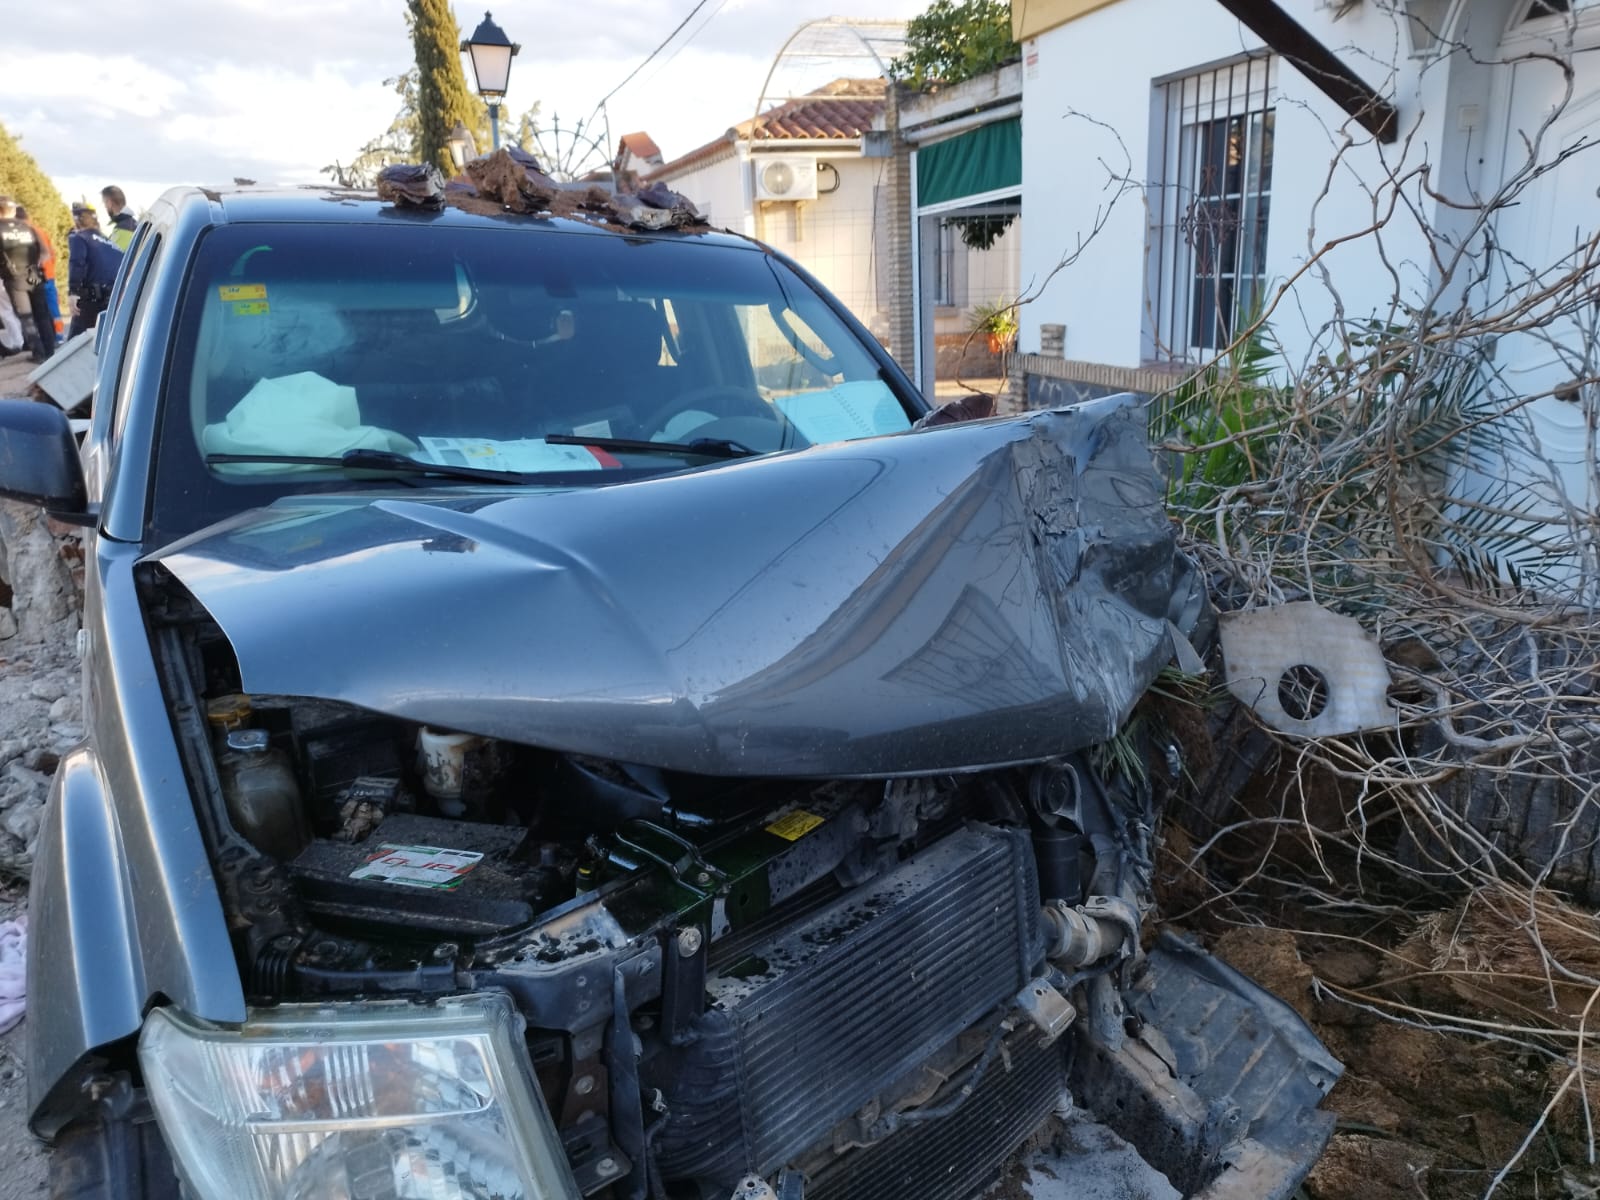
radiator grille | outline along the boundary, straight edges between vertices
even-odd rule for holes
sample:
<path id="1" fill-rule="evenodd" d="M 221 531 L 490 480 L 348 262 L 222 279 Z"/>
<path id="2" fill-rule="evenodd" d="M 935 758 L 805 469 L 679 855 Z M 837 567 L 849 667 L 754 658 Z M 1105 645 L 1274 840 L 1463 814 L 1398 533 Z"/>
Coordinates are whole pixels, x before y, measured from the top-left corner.
<path id="1" fill-rule="evenodd" d="M 709 981 L 710 990 L 733 1027 L 746 1147 L 752 1168 L 766 1174 L 823 1136 L 838 1122 L 1023 987 L 1037 957 L 1037 891 L 1025 835 L 989 827 L 972 827 L 953 834 L 883 878 L 810 917 L 754 952 L 766 970 L 743 979 L 724 974 Z"/>
<path id="2" fill-rule="evenodd" d="M 913 1196 L 920 1200 L 969 1200 L 1053 1110 L 1066 1080 L 1059 1046 L 1046 1046 L 1034 1030 L 1012 1036 L 1005 1055 L 996 1057 L 973 1094 L 958 1109 L 944 1117 L 906 1126 L 880 1144 L 845 1156 L 826 1169 L 806 1190 L 806 1200 L 875 1200 L 880 1197 Z"/>

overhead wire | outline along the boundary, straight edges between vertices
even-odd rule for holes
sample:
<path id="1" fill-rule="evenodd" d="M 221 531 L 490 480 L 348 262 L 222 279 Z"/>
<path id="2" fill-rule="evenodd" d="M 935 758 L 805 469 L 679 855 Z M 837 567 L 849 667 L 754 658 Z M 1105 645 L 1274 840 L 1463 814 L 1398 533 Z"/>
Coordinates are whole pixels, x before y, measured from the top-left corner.
<path id="1" fill-rule="evenodd" d="M 654 78 L 682 52 L 710 23 L 727 4 L 729 0 L 717 0 L 715 7 L 706 15 L 705 19 L 680 42 L 667 57 L 648 78 Z"/>
<path id="2" fill-rule="evenodd" d="M 658 46 L 653 49 L 621 82 L 604 95 L 584 123 L 590 123 L 611 98 L 631 81 L 646 66 L 686 27 L 708 2 L 708 0 L 697 0 L 696 4 L 685 17 Z"/>

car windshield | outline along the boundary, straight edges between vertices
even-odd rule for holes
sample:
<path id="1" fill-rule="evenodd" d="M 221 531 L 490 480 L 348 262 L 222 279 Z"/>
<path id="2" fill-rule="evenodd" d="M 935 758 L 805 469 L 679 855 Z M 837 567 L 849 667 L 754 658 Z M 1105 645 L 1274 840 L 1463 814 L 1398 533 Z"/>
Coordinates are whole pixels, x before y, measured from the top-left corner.
<path id="1" fill-rule="evenodd" d="M 397 456 L 438 467 L 424 478 L 450 480 L 450 467 L 504 472 L 512 480 L 631 468 L 661 470 L 906 430 L 912 418 L 859 338 L 807 284 L 781 263 L 754 249 L 697 238 L 646 238 L 530 227 L 525 221 L 491 229 L 398 216 L 392 224 L 223 225 L 203 241 L 185 297 L 166 416 L 186 415 L 187 436 L 212 488 L 382 471 Z"/>

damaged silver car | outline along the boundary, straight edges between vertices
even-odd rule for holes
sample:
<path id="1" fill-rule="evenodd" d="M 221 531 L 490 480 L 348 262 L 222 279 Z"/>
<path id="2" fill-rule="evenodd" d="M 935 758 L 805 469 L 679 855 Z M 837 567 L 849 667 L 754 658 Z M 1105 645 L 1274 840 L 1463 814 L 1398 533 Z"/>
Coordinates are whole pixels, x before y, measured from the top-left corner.
<path id="1" fill-rule="evenodd" d="M 98 335 L 101 378 L 81 458 L 58 410 L 43 404 L 0 405 L 0 488 L 89 530 L 83 649 L 88 739 L 61 763 L 36 859 L 28 1032 L 32 1128 L 52 1141 L 58 1197 L 644 1199 L 962 1200 L 982 1193 L 1026 1142 L 1042 1168 L 1024 1189 L 1108 1169 L 1073 1151 L 1101 1129 L 1174 1194 L 1286 1197 L 1304 1177 L 1332 1128 L 1318 1104 L 1340 1069 L 1291 1010 L 1183 939 L 1147 936 L 1156 817 L 1147 787 L 1105 781 L 1088 763 L 1185 639 L 1205 637 L 1210 613 L 1194 571 L 1177 551 L 1136 411 L 1119 402 L 940 426 L 890 357 L 814 279 L 757 243 L 696 228 L 650 233 L 540 216 L 408 211 L 355 195 L 169 192 L 139 230 Z"/>

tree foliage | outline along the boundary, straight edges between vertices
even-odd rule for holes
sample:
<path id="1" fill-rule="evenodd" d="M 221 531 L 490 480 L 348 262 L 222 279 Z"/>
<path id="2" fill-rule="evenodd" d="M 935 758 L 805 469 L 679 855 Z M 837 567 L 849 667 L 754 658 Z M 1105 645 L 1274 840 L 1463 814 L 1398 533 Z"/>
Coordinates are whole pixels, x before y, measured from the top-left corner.
<path id="1" fill-rule="evenodd" d="M 366 143 L 349 162 L 336 162 L 321 169 L 341 187 L 372 188 L 381 169 L 395 163 L 436 162 L 447 175 L 455 173 L 445 138 L 459 119 L 472 135 L 479 154 L 491 149 L 491 131 L 486 106 L 468 88 L 460 62 L 459 35 L 452 17 L 448 29 L 428 43 L 428 61 L 439 62 L 444 39 L 455 38 L 449 54 L 462 95 L 466 96 L 466 115 L 424 122 L 422 114 L 438 104 L 423 97 L 423 42 L 419 35 L 418 9 L 435 6 L 435 0 L 408 0 L 407 24 L 417 50 L 418 62 L 403 74 L 383 81 L 400 98 L 400 106 L 386 131 Z M 539 103 L 535 103 L 519 116 L 501 116 L 502 138 L 531 152 Z M 427 154 L 424 139 L 426 126 L 441 128 L 439 153 Z M 437 4 L 449 19 L 449 10 L 442 2 Z"/>
<path id="2" fill-rule="evenodd" d="M 907 52 L 891 64 L 890 75 L 916 89 L 953 85 L 997 69 L 1020 56 L 1020 49 L 1012 37 L 1009 0 L 937 0 L 907 24 Z"/>
<path id="3" fill-rule="evenodd" d="M 4 127 L 0 124 L 0 193 L 9 195 L 26 208 L 31 219 L 50 234 L 59 256 L 64 259 L 71 220 L 67 205 L 34 159 Z"/>
<path id="4" fill-rule="evenodd" d="M 414 148 L 417 160 L 432 162 L 449 175 L 454 169 L 447 142 L 450 132 L 459 121 L 486 145 L 484 104 L 470 91 L 463 71 L 460 52 L 461 34 L 447 0 L 406 0 L 416 60 L 416 138 Z"/>

